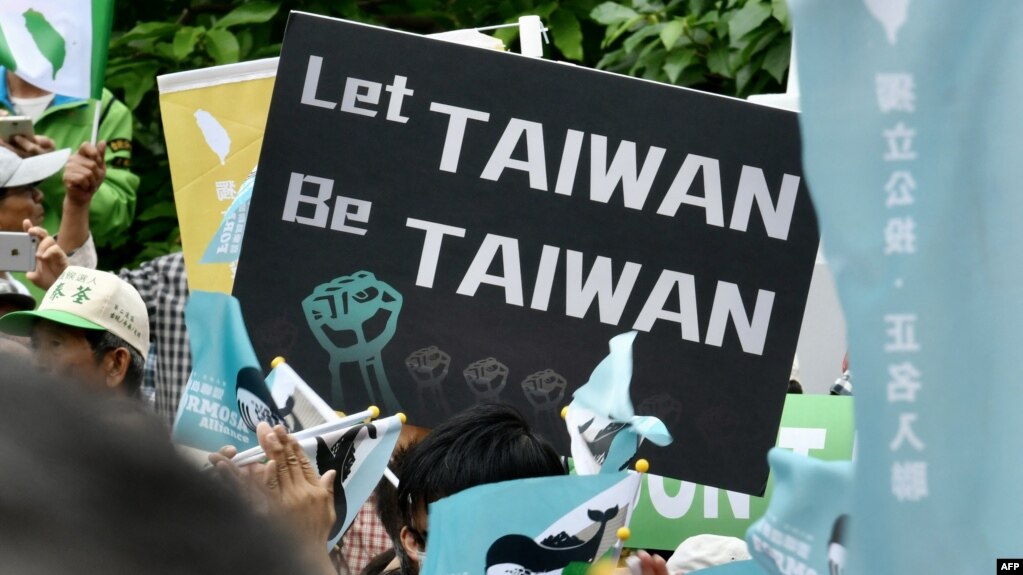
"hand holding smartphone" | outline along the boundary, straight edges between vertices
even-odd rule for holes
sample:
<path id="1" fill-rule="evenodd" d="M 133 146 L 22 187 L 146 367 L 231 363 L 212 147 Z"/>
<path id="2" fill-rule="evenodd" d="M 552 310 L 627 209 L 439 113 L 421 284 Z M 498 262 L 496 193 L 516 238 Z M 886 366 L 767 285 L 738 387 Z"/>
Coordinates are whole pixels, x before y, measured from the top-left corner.
<path id="1" fill-rule="evenodd" d="M 15 135 L 21 135 L 31 139 L 34 135 L 33 124 L 31 118 L 24 116 L 4 116 L 0 118 L 0 139 L 6 142 L 11 142 Z"/>
<path id="2" fill-rule="evenodd" d="M 38 239 L 26 232 L 0 232 L 0 271 L 15 271 L 24 272 L 36 270 L 36 255 Z"/>

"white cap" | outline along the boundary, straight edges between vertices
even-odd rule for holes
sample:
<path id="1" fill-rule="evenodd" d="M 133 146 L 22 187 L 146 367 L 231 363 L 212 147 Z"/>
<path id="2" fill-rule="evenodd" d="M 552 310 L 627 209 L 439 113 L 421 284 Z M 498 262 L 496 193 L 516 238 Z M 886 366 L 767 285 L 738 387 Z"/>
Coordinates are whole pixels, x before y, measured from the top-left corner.
<path id="1" fill-rule="evenodd" d="M 65 166 L 71 153 L 69 148 L 25 158 L 21 158 L 15 152 L 0 146 L 0 188 L 7 188 L 23 186 L 39 182 L 58 172 Z"/>
<path id="2" fill-rule="evenodd" d="M 107 331 L 121 338 L 146 357 L 149 349 L 149 323 L 146 305 L 135 288 L 111 273 L 70 265 L 58 278 L 46 293 L 37 310 L 9 313 L 0 318 L 0 331 L 15 335 L 30 335 L 34 324 L 39 318 L 78 328 Z"/>
<path id="3" fill-rule="evenodd" d="M 668 572 L 673 574 L 681 572 L 685 573 L 734 561 L 742 561 L 751 559 L 746 543 L 740 538 L 710 534 L 703 534 L 686 538 L 667 561 Z"/>

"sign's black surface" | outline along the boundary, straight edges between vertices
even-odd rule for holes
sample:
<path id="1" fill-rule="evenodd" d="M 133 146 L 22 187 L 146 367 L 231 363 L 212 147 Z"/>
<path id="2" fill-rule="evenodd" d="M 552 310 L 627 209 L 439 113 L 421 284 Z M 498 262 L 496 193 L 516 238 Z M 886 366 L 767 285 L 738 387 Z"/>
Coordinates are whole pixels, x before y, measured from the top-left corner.
<path id="1" fill-rule="evenodd" d="M 494 399 L 512 402 L 566 453 L 568 437 L 558 413 L 606 353 L 609 337 L 637 329 L 632 397 L 638 413 L 660 415 L 676 439 L 667 449 L 642 448 L 657 474 L 757 494 L 767 483 L 766 453 L 775 440 L 818 242 L 817 223 L 802 174 L 797 116 L 735 100 L 566 65 L 483 50 L 321 17 L 293 13 L 284 42 L 235 288 L 261 362 L 281 354 L 333 406 L 351 412 L 376 402 L 386 413 L 402 410 L 413 424 L 430 427 L 473 402 Z"/>

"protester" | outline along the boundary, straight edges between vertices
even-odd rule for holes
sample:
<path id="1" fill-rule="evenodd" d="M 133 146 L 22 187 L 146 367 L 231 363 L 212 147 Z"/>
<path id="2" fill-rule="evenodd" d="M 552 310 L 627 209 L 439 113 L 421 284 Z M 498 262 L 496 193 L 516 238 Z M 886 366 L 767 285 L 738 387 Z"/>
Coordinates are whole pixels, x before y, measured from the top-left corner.
<path id="1" fill-rule="evenodd" d="M 34 309 L 35 305 L 35 300 L 28 294 L 20 290 L 14 279 L 0 275 L 0 317 L 8 313 L 15 311 L 25 311 Z"/>
<path id="2" fill-rule="evenodd" d="M 86 145 L 77 153 L 72 155 L 68 150 L 60 150 L 23 159 L 6 148 L 0 148 L 0 231 L 15 232 L 26 231 L 38 239 L 36 257 L 38 266 L 30 280 L 51 281 L 62 271 L 62 267 L 54 274 L 55 267 L 69 259 L 72 264 L 87 267 L 96 267 L 96 254 L 88 223 L 88 207 L 94 194 L 105 176 L 105 166 L 96 148 Z M 36 184 L 58 172 L 64 167 L 64 204 L 67 217 L 62 221 L 60 233 L 52 240 L 41 226 L 45 213 L 43 202 L 45 196 Z M 28 287 L 4 270 L 0 270 L 0 276 L 13 284 L 19 293 L 30 294 Z"/>
<path id="3" fill-rule="evenodd" d="M 829 394 L 835 396 L 853 396 L 853 387 L 851 379 L 851 372 L 849 368 L 848 352 L 843 358 L 841 368 L 843 373 L 835 381 L 830 389 Z"/>
<path id="4" fill-rule="evenodd" d="M 401 544 L 396 549 L 401 565 L 401 575 L 417 574 L 426 552 L 428 527 L 427 505 L 439 499 L 478 485 L 516 479 L 566 474 L 561 458 L 549 443 L 530 429 L 528 423 L 517 410 L 507 404 L 478 404 L 456 415 L 438 426 L 408 453 L 404 462 L 397 495 L 402 525 L 400 532 Z"/>
<path id="5" fill-rule="evenodd" d="M 31 336 L 35 362 L 42 369 L 63 377 L 78 379 L 93 389 L 117 390 L 127 395 L 136 394 L 142 382 L 144 362 L 149 346 L 149 323 L 145 305 L 135 289 L 113 274 L 70 265 L 47 292 L 38 310 L 14 312 L 0 318 L 0 331 L 17 336 Z"/>
<path id="6" fill-rule="evenodd" d="M 410 570 L 407 554 L 398 554 L 397 550 L 401 545 L 401 529 L 403 525 L 397 493 L 397 486 L 385 477 L 381 479 L 374 493 L 376 513 L 379 522 L 391 543 L 388 549 L 374 557 L 358 572 L 362 575 L 378 575 L 385 572 L 397 570 L 398 572 Z M 391 457 L 388 467 L 397 477 L 402 475 L 409 451 L 418 443 L 419 438 L 414 438 L 409 441 L 400 440 Z M 406 429 L 413 426 L 403 426 L 402 432 L 404 436 Z"/>
<path id="7" fill-rule="evenodd" d="M 191 353 L 184 315 L 185 306 L 188 298 L 188 288 L 183 255 L 180 251 L 143 262 L 137 269 L 122 269 L 117 275 L 136 289 L 145 303 L 150 323 L 150 354 L 147 359 L 147 372 L 152 373 L 155 390 L 155 411 L 169 427 L 173 424 L 180 398 L 187 383 L 191 368 Z"/>
<path id="8" fill-rule="evenodd" d="M 188 296 L 188 288 L 183 255 L 180 251 L 143 262 L 137 269 L 122 269 L 117 275 L 135 288 L 143 299 L 148 314 L 150 329 L 150 352 L 146 358 L 146 374 L 151 376 L 155 390 L 155 411 L 169 427 L 173 424 L 179 400 L 183 392 L 191 370 L 191 353 L 184 317 L 184 311 Z M 47 261 L 51 271 L 46 274 L 28 275 L 39 288 L 49 289 L 55 279 L 69 263 L 58 249 L 49 254 Z"/>
<path id="9" fill-rule="evenodd" d="M 124 573 L 214 575 L 299 575 L 316 573 L 304 557 L 295 555 L 289 533 L 253 513 L 232 493 L 197 472 L 177 456 L 163 428 L 135 402 L 125 399 L 101 399 L 73 385 L 43 377 L 27 366 L 5 361 L 0 372 L 0 448 L 5 460 L 0 469 L 0 555 L 4 573 L 31 575 L 74 573 L 80 575 L 104 575 Z"/>
<path id="10" fill-rule="evenodd" d="M 15 114 L 32 118 L 36 135 L 32 137 L 16 135 L 11 142 L 0 142 L 0 146 L 8 148 L 25 157 L 31 157 L 67 147 L 75 149 L 90 141 L 96 102 L 51 93 L 26 81 L 10 70 L 0 67 L 0 115 Z M 96 149 L 109 169 L 91 205 L 91 227 L 98 245 L 103 246 L 119 243 L 120 235 L 127 231 L 133 219 L 139 178 L 130 171 L 132 132 L 132 113 L 108 91 L 104 89 L 100 107 L 100 122 Z M 64 200 L 64 189 L 61 176 L 54 175 L 41 183 L 46 211 L 42 227 L 53 233 L 58 229 Z"/>
<path id="11" fill-rule="evenodd" d="M 325 544 L 336 517 L 333 499 L 333 488 L 336 471 L 331 469 L 319 477 L 297 441 L 280 425 L 273 427 L 261 421 L 256 430 L 258 441 L 269 460 L 264 464 L 258 463 L 239 468 L 230 461 L 238 452 L 233 446 L 227 446 L 209 456 L 209 461 L 224 479 L 239 492 L 244 494 L 254 508 L 274 517 L 276 521 L 288 527 L 296 546 L 296 553 L 307 559 L 319 575 L 335 575 L 336 569 L 326 551 Z"/>

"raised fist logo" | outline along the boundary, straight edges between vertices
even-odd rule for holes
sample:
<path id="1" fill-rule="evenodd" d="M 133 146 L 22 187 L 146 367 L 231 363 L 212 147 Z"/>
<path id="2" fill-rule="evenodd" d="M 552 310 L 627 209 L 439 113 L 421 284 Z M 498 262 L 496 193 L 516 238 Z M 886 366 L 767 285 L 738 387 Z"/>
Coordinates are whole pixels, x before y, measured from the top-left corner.
<path id="1" fill-rule="evenodd" d="M 382 402 L 390 412 L 400 411 L 400 406 L 389 385 L 380 355 L 395 333 L 403 297 L 389 285 L 376 279 L 372 272 L 360 271 L 352 275 L 339 277 L 318 286 L 302 303 L 307 321 L 316 339 L 329 355 L 329 369 L 332 376 L 332 401 L 335 407 L 345 407 L 341 376 L 342 364 L 352 364 L 358 367 L 363 384 L 372 403 Z"/>
<path id="2" fill-rule="evenodd" d="M 509 371 L 508 367 L 493 357 L 490 357 L 473 362 L 462 371 L 468 386 L 475 396 L 477 402 L 488 401 L 497 401 L 507 382 Z"/>
<path id="3" fill-rule="evenodd" d="M 288 320 L 279 316 L 261 324 L 254 330 L 250 331 L 253 345 L 261 355 L 270 356 L 288 356 L 293 348 L 298 335 L 298 328 Z"/>
<path id="4" fill-rule="evenodd" d="M 654 416 L 661 420 L 667 427 L 672 428 L 680 424 L 682 420 L 683 408 L 682 403 L 669 394 L 663 392 L 649 397 L 640 402 L 635 411 L 637 414 Z"/>
<path id="5" fill-rule="evenodd" d="M 531 374 L 521 384 L 526 397 L 537 413 L 548 411 L 559 412 L 567 385 L 567 379 L 551 369 L 545 370 Z"/>
<path id="6" fill-rule="evenodd" d="M 449 372 L 450 356 L 435 346 L 430 346 L 413 352 L 405 360 L 406 367 L 413 380 L 417 383 L 418 395 L 421 407 L 425 411 L 429 409 L 427 403 L 442 410 L 446 413 L 450 412 L 450 407 L 444 395 L 442 384 Z"/>

